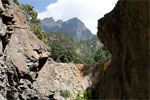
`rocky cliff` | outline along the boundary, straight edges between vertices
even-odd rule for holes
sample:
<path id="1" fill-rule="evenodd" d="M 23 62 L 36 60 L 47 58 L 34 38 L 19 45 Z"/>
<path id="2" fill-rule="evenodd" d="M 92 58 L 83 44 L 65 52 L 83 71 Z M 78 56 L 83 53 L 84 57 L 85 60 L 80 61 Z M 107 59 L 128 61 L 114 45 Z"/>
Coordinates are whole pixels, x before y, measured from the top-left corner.
<path id="1" fill-rule="evenodd" d="M 0 80 L 1 78 L 0 84 L 1 90 L 0 88 L 1 97 L 3 100 L 7 99 L 11 100 L 22 99 L 33 99 L 40 98 L 39 95 L 38 91 L 34 88 L 32 84 L 36 79 L 38 75 L 38 70 L 40 70 L 39 68 L 43 66 L 43 64 L 40 64 L 42 60 L 46 60 L 47 57 L 48 59 L 48 47 L 37 38 L 32 32 L 26 20 L 26 18 L 21 10 L 14 4 L 8 0 L 0 0 L 0 11 L 1 9 L 0 18 L 0 55 L 1 53 L 0 60 L 0 67 L 1 71 L 0 72 L 1 75 Z"/>
<path id="2" fill-rule="evenodd" d="M 26 19 L 25 14 L 21 11 L 19 7 L 15 5 L 12 1 L 8 0 L 0 0 L 0 99 L 3 100 L 52 100 L 56 99 L 61 100 L 64 98 L 60 96 L 60 91 L 63 90 L 70 90 L 70 92 L 77 92 L 78 90 L 82 90 L 86 88 L 88 85 L 84 85 L 85 83 L 83 78 L 78 69 L 75 65 L 71 63 L 67 64 L 63 64 L 54 62 L 51 58 L 49 58 L 50 53 L 48 47 L 34 35 L 30 26 Z"/>
<path id="3" fill-rule="evenodd" d="M 115 8 L 113 10 L 98 21 L 98 36 L 111 53 L 112 55 L 112 61 L 105 72 L 102 80 L 97 89 L 98 98 L 101 99 L 148 99 L 150 95 L 149 94 L 149 61 L 149 37 L 150 39 L 149 30 L 150 26 L 149 25 L 150 19 L 149 12 L 149 5 L 150 5 L 148 0 L 141 1 L 127 0 L 120 0 L 117 4 Z"/>
<path id="4" fill-rule="evenodd" d="M 107 14 L 103 18 L 98 21 L 98 36 L 109 50 L 112 55 L 112 59 L 102 64 L 84 66 L 84 65 L 68 63 L 69 64 L 57 63 L 55 62 L 49 57 L 50 53 L 48 47 L 35 36 L 30 28 L 29 24 L 26 20 L 25 14 L 12 2 L 8 0 L 0 0 L 0 99 L 3 100 L 54 100 L 56 99 L 61 100 L 65 99 L 61 96 L 60 91 L 66 90 L 70 90 L 71 93 L 77 94 L 77 91 L 81 90 L 90 89 L 94 89 L 92 99 L 149 99 L 149 33 L 149 1 L 140 1 L 120 0 L 117 4 L 113 11 Z"/>

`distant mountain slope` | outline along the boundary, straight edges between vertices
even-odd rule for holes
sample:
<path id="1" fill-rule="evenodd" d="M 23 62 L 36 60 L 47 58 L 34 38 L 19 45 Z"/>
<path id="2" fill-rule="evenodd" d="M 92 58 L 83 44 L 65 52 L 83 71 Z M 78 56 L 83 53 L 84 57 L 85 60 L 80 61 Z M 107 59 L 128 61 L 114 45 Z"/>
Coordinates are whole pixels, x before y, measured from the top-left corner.
<path id="1" fill-rule="evenodd" d="M 56 31 L 60 31 L 64 33 L 69 33 L 75 40 L 79 41 L 83 40 L 90 39 L 93 35 L 89 29 L 87 28 L 86 27 L 83 22 L 81 22 L 78 18 L 74 18 L 70 19 L 69 20 L 64 22 L 61 20 L 55 21 L 51 16 L 50 18 L 46 18 L 41 21 L 41 24 L 44 31 L 49 32 L 52 30 Z"/>
<path id="2" fill-rule="evenodd" d="M 63 62 L 67 63 L 70 62 L 86 64 L 91 64 L 103 62 L 109 59 L 111 55 L 108 52 L 100 41 L 96 35 L 93 35 L 93 37 L 87 40 L 83 40 L 79 42 L 78 42 L 72 38 L 69 34 L 64 34 L 61 32 L 56 32 L 52 31 L 48 33 L 47 32 L 48 43 L 51 50 L 51 58 L 58 62 Z"/>

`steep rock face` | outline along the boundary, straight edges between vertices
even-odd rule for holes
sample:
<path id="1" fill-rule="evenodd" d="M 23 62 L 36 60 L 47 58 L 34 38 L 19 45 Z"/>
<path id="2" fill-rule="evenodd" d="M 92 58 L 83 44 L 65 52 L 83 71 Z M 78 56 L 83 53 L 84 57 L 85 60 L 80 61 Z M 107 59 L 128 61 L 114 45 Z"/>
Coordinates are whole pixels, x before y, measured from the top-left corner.
<path id="1" fill-rule="evenodd" d="M 104 18 L 101 18 L 98 22 L 98 36 L 111 53 L 112 55 L 112 63 L 110 64 L 105 72 L 102 82 L 99 84 L 98 93 L 98 98 L 101 99 L 148 99 L 149 97 L 149 39 L 150 37 L 148 33 L 149 33 L 149 17 L 149 1 L 145 0 L 146 1 L 136 1 L 124 0 L 120 0 L 112 11 L 104 16 Z"/>
<path id="2" fill-rule="evenodd" d="M 60 64 L 55 62 L 50 58 L 49 57 L 50 53 L 48 47 L 41 41 L 35 36 L 31 29 L 29 24 L 26 19 L 25 15 L 12 1 L 8 0 L 0 0 L 0 99 L 5 100 L 54 100 L 56 99 L 61 100 L 65 99 L 60 95 L 60 90 L 70 90 L 71 93 L 75 92 L 76 95 L 78 90 L 85 90 L 88 85 L 84 86 L 85 83 L 84 78 L 79 71 L 79 70 L 75 65 L 70 63 L 68 64 Z"/>
<path id="3" fill-rule="evenodd" d="M 40 59 L 47 58 L 49 54 L 48 49 L 49 48 L 37 38 L 32 32 L 26 20 L 26 18 L 20 9 L 10 1 L 8 0 L 0 0 L 0 28 L 0 66 L 1 72 L 0 70 L 1 76 L 1 87 L 0 92 L 4 99 L 14 100 L 19 99 L 38 99 L 42 98 L 35 88 L 32 86 L 32 82 L 35 81 L 37 73 L 38 72 L 40 63 L 39 64 Z"/>

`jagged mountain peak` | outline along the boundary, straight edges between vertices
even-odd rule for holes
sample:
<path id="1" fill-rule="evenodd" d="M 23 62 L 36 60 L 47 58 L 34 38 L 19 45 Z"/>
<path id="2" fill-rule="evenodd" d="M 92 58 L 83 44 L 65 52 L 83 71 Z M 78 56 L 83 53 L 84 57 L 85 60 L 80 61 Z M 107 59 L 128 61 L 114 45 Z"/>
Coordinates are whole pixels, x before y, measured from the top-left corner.
<path id="1" fill-rule="evenodd" d="M 81 20 L 76 17 L 74 17 L 68 20 L 67 21 L 67 22 L 72 21 L 77 22 L 81 22 L 82 24 Z"/>
<path id="2" fill-rule="evenodd" d="M 79 18 L 75 17 L 63 22 L 62 20 L 58 20 L 55 22 L 51 16 L 50 18 L 46 18 L 42 20 L 41 24 L 44 31 L 49 32 L 52 30 L 55 31 L 62 31 L 64 33 L 70 33 L 70 34 L 75 40 L 79 41 L 88 39 L 92 37 L 93 35 L 91 32 L 84 24 Z"/>
<path id="3" fill-rule="evenodd" d="M 87 29 L 83 22 L 79 19 L 77 17 L 73 17 L 75 18 L 72 18 L 66 21 L 65 23 L 69 24 L 73 24 L 73 26 L 77 28 L 82 27 L 86 28 Z"/>
<path id="4" fill-rule="evenodd" d="M 52 17 L 48 18 L 43 19 L 44 22 L 55 22 L 54 18 Z"/>
<path id="5" fill-rule="evenodd" d="M 57 20 L 56 23 L 61 24 L 64 22 L 61 20 Z"/>

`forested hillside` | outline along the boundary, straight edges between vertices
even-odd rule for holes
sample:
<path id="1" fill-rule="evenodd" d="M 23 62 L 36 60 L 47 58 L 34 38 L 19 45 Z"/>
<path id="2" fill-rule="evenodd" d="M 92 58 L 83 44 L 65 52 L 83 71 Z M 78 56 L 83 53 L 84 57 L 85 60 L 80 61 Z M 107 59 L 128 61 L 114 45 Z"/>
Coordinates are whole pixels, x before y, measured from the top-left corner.
<path id="1" fill-rule="evenodd" d="M 103 45 L 96 36 L 94 36 L 90 39 L 79 42 L 75 40 L 71 37 L 69 33 L 65 33 L 65 34 L 61 32 L 56 32 L 52 31 L 48 33 L 46 33 L 48 38 L 48 43 L 51 49 L 51 56 L 55 61 L 60 62 L 70 62 L 86 64 L 91 64 L 103 62 L 109 59 L 110 58 L 110 54 L 109 53 Z"/>

